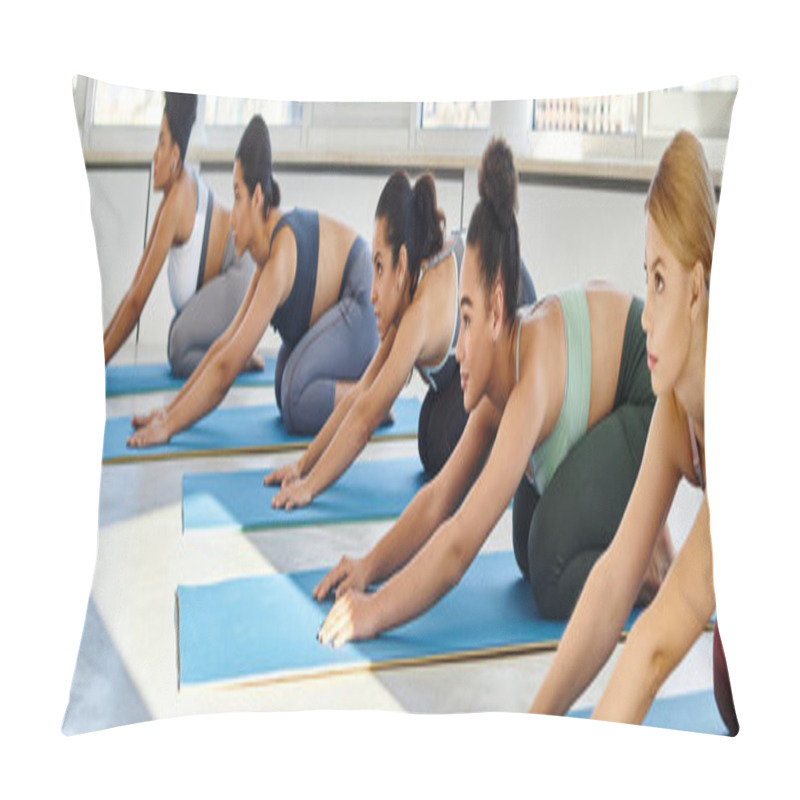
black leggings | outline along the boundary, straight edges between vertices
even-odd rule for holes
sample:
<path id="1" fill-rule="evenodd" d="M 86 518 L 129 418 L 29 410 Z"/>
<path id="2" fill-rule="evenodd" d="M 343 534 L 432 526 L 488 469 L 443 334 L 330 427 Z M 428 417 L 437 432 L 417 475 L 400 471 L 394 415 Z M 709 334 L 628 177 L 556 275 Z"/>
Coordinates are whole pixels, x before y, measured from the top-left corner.
<path id="1" fill-rule="evenodd" d="M 655 400 L 646 363 L 646 346 L 640 323 L 642 302 L 634 297 L 628 316 L 614 411 L 589 430 L 568 453 L 542 495 L 523 477 L 513 502 L 513 543 L 516 559 L 523 575 L 530 582 L 540 614 L 548 618 L 567 618 L 571 614 L 590 571 L 617 531 L 639 471 Z"/>

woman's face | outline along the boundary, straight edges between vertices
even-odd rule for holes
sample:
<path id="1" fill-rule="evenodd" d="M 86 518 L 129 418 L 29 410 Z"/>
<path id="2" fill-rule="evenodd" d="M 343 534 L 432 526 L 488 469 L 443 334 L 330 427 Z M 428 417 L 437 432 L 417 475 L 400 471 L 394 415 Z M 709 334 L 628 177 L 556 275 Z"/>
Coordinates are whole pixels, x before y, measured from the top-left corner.
<path id="1" fill-rule="evenodd" d="M 177 162 L 179 158 L 178 148 L 172 138 L 167 121 L 166 114 L 163 114 L 156 147 L 153 157 L 153 185 L 155 190 L 161 191 L 177 173 Z"/>
<path id="2" fill-rule="evenodd" d="M 657 396 L 673 389 L 683 373 L 689 354 L 691 334 L 691 272 L 683 267 L 666 244 L 657 226 L 648 213 L 646 222 L 645 245 L 646 297 L 642 318 L 642 326 L 647 338 L 647 354 L 653 392 Z"/>
<path id="3" fill-rule="evenodd" d="M 459 312 L 461 316 L 461 324 L 456 349 L 456 359 L 460 366 L 460 371 L 465 410 L 469 413 L 474 409 L 484 394 L 489 380 L 493 356 L 493 333 L 487 300 L 487 295 L 480 272 L 480 256 L 478 248 L 468 245 L 465 251 L 461 272 L 459 291 Z"/>
<path id="4" fill-rule="evenodd" d="M 375 221 L 372 248 L 373 276 L 371 298 L 380 338 L 383 339 L 391 326 L 399 321 L 402 293 L 400 289 L 400 282 L 404 277 L 392 266 L 392 249 L 386 237 L 386 218 L 380 218 Z"/>
<path id="5" fill-rule="evenodd" d="M 233 175 L 233 191 L 234 197 L 230 220 L 237 257 L 241 257 L 249 247 L 252 239 L 253 227 L 253 206 L 252 197 L 244 181 L 240 159 L 235 159 Z"/>

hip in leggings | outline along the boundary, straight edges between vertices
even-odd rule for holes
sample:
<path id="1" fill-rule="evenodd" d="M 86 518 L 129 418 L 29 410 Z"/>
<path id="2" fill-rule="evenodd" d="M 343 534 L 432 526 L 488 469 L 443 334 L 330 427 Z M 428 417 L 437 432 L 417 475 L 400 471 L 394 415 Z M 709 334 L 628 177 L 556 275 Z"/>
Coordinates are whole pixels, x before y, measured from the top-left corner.
<path id="1" fill-rule="evenodd" d="M 513 502 L 513 541 L 516 560 L 525 578 L 529 580 L 540 613 L 547 618 L 567 618 L 571 613 L 590 571 L 617 531 L 639 470 L 655 401 L 647 368 L 646 341 L 641 326 L 642 300 L 633 297 L 627 319 L 614 407 L 611 413 L 592 427 L 567 454 L 542 495 L 523 477 Z"/>

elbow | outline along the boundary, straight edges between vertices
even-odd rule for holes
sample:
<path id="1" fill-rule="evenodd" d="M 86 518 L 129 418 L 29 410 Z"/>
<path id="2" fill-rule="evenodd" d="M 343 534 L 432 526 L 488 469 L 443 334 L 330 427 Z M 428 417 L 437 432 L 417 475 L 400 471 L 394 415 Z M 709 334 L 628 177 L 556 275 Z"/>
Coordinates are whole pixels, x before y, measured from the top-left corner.
<path id="1" fill-rule="evenodd" d="M 444 550 L 443 562 L 441 566 L 441 572 L 445 589 L 445 593 L 453 589 L 460 581 L 472 561 L 472 557 L 468 549 L 462 541 L 457 537 L 453 537 L 447 544 Z"/>
<path id="2" fill-rule="evenodd" d="M 137 291 L 130 291 L 127 298 L 128 315 L 133 325 L 139 320 L 144 308 L 145 301 Z"/>
<path id="3" fill-rule="evenodd" d="M 238 372 L 237 365 L 228 357 L 223 356 L 218 359 L 216 372 L 217 376 L 217 387 L 221 396 L 225 395 L 228 389 L 234 381 Z"/>
<path id="4" fill-rule="evenodd" d="M 379 421 L 374 424 L 364 402 L 364 397 L 363 395 L 356 400 L 351 410 L 352 415 L 353 435 L 361 450 L 366 445 L 370 437 L 378 426 Z"/>
<path id="5" fill-rule="evenodd" d="M 671 649 L 663 631 L 659 627 L 651 609 L 643 612 L 632 628 L 625 647 L 629 649 L 629 656 L 636 665 L 636 671 L 640 677 L 640 685 L 644 688 L 647 698 L 651 701 L 655 698 L 658 690 L 671 672 L 674 660 L 671 654 Z"/>

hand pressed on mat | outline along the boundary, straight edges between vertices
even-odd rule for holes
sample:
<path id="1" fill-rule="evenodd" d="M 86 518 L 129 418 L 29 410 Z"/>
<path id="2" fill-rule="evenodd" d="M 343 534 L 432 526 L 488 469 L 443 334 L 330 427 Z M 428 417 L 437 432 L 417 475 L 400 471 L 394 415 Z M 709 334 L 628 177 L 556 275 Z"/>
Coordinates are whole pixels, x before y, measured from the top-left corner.
<path id="1" fill-rule="evenodd" d="M 335 603 L 319 631 L 317 638 L 323 644 L 332 644 L 335 648 L 353 640 L 373 638 L 378 632 L 374 595 L 368 595 L 354 589 L 350 589 L 339 599 Z"/>

